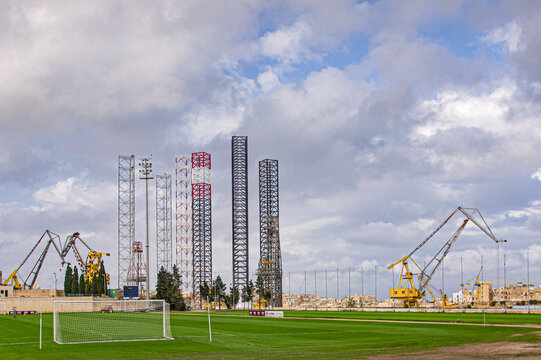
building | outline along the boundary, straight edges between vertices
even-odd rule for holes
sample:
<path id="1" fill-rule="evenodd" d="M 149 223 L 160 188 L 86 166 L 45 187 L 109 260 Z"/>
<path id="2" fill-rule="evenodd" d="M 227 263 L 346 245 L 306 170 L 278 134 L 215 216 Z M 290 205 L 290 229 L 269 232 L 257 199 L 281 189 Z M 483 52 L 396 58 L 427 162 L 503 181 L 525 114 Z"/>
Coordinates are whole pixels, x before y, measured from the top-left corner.
<path id="1" fill-rule="evenodd" d="M 14 295 L 14 292 L 13 285 L 0 285 L 0 297 L 9 297 Z"/>
<path id="2" fill-rule="evenodd" d="M 506 286 L 508 287 L 502 287 L 494 289 L 495 297 L 497 300 L 511 304 L 525 303 L 529 301 L 531 303 L 537 303 L 541 302 L 541 285 L 536 287 L 533 285 L 529 285 L 522 283 L 511 285 Z"/>

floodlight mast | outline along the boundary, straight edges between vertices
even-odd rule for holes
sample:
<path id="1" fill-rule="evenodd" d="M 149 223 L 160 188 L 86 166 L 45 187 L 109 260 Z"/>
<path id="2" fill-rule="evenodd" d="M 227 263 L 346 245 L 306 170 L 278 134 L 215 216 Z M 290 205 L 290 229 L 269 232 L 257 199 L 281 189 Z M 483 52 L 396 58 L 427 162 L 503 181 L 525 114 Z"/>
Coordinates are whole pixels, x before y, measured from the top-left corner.
<path id="1" fill-rule="evenodd" d="M 149 295 L 150 287 L 149 280 L 150 276 L 149 253 L 149 212 L 148 189 L 148 180 L 153 179 L 152 166 L 152 154 L 147 158 L 142 158 L 140 163 L 141 169 L 139 170 L 140 178 L 141 180 L 145 180 L 146 204 L 146 260 L 147 275 L 146 278 L 146 299 L 149 300 L 150 299 Z"/>

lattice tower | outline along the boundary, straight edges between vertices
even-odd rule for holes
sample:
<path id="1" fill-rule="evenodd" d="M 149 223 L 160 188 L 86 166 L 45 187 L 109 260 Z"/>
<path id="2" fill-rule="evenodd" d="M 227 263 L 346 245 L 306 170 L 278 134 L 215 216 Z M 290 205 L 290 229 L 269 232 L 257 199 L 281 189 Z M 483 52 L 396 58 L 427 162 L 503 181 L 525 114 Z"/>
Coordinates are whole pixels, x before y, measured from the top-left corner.
<path id="1" fill-rule="evenodd" d="M 193 283 L 194 305 L 198 303 L 202 309 L 203 302 L 200 296 L 200 285 L 206 283 L 212 285 L 212 258 L 211 193 L 211 155 L 204 152 L 192 153 L 192 213 L 193 235 Z"/>
<path id="2" fill-rule="evenodd" d="M 176 264 L 182 277 L 182 292 L 193 292 L 193 245 L 192 212 L 192 197 L 191 174 L 191 156 L 187 155 L 175 156 L 176 183 Z"/>
<path id="3" fill-rule="evenodd" d="M 157 255 L 157 274 L 161 267 L 170 272 L 172 271 L 172 199 L 171 174 L 156 175 L 156 233 Z"/>
<path id="4" fill-rule="evenodd" d="M 145 261 L 143 259 L 143 249 L 142 242 L 135 241 L 131 250 L 132 259 L 131 262 L 131 266 L 128 272 L 127 281 L 127 285 L 135 285 L 139 287 L 139 293 L 141 294 L 145 292 L 146 283 L 147 277 L 147 270 Z"/>
<path id="5" fill-rule="evenodd" d="M 260 226 L 260 260 L 258 273 L 262 278 L 265 290 L 271 292 L 270 305 L 276 307 L 282 306 L 282 270 L 281 253 L 279 233 L 279 195 L 278 172 L 278 160 L 274 159 L 266 159 L 259 162 L 259 184 Z"/>
<path id="6" fill-rule="evenodd" d="M 232 232 L 233 286 L 242 289 L 248 284 L 249 278 L 248 220 L 248 157 L 247 136 L 232 136 Z"/>
<path id="7" fill-rule="evenodd" d="M 118 288 L 122 288 L 127 282 L 128 273 L 131 265 L 132 257 L 132 248 L 135 238 L 135 159 L 134 155 L 119 155 L 118 164 Z"/>

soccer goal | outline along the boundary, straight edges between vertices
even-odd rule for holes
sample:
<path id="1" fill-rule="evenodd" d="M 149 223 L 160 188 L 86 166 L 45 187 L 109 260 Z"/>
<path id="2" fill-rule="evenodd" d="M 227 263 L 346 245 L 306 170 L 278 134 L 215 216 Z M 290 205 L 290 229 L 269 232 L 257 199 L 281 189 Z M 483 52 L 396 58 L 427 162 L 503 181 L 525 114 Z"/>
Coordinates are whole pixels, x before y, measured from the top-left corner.
<path id="1" fill-rule="evenodd" d="M 163 300 L 99 300 L 97 301 L 54 301 L 54 342 L 61 344 L 125 341 L 160 340 L 172 339 L 170 324 L 170 312 L 169 305 Z"/>

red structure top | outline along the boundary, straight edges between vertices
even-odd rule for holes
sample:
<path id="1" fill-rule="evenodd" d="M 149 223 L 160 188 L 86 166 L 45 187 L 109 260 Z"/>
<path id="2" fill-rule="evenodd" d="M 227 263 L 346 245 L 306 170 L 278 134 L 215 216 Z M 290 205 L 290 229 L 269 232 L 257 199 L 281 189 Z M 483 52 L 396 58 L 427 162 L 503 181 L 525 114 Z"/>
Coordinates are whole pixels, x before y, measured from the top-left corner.
<path id="1" fill-rule="evenodd" d="M 197 153 L 192 153 L 192 168 L 206 168 L 211 169 L 211 156 L 209 153 L 203 152 L 195 152 Z"/>

